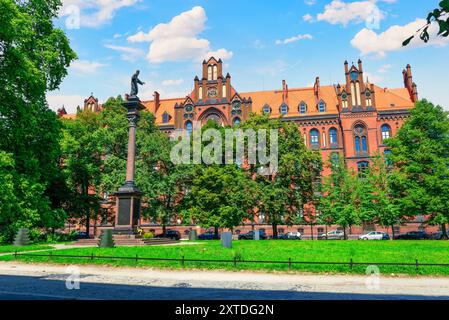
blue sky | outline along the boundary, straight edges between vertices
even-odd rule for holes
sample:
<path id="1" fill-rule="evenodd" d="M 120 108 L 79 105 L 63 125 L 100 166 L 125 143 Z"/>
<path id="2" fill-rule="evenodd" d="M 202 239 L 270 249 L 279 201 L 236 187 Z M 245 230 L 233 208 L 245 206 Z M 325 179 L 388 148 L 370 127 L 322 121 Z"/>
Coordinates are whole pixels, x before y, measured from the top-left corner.
<path id="1" fill-rule="evenodd" d="M 91 92 L 102 101 L 110 97 L 129 91 L 129 78 L 136 69 L 141 69 L 141 79 L 147 83 L 141 89 L 141 99 L 151 99 L 154 90 L 160 91 L 162 98 L 186 96 L 192 89 L 194 75 L 200 75 L 202 59 L 211 54 L 224 60 L 224 72 L 231 73 L 233 86 L 240 92 L 281 88 L 281 81 L 285 78 L 290 88 L 310 86 L 318 75 L 322 84 L 335 84 L 344 82 L 343 61 L 355 62 L 361 57 L 368 80 L 384 87 L 403 87 L 402 70 L 408 62 L 412 65 L 414 78 L 421 98 L 426 98 L 449 109 L 449 93 L 447 79 L 449 72 L 449 39 L 436 38 L 426 45 L 419 41 L 413 41 L 408 49 L 401 48 L 401 42 L 420 27 L 428 12 L 437 6 L 439 0 L 412 0 L 387 0 L 305 0 L 283 1 L 229 0 L 225 1 L 207 0 L 200 1 L 186 0 L 64 0 L 57 26 L 65 30 L 79 59 L 69 68 L 69 74 L 58 91 L 48 93 L 49 104 L 54 110 L 64 105 L 69 112 L 73 112 Z"/>

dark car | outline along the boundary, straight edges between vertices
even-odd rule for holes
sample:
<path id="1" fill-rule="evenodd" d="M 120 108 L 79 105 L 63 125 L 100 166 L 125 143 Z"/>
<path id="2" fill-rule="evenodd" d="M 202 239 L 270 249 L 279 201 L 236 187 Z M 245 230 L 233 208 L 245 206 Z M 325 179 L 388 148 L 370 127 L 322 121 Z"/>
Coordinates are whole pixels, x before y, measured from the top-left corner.
<path id="1" fill-rule="evenodd" d="M 155 238 L 168 238 L 174 240 L 180 240 L 181 236 L 180 232 L 175 230 L 166 230 L 165 234 L 160 234 L 155 236 Z"/>
<path id="2" fill-rule="evenodd" d="M 254 231 L 250 231 L 250 232 L 244 234 L 240 234 L 238 237 L 238 240 L 254 240 Z M 267 235 L 266 235 L 264 230 L 259 230 L 260 239 L 263 240 L 267 239 Z"/>
<path id="3" fill-rule="evenodd" d="M 74 234 L 75 241 L 76 240 L 84 239 L 88 239 L 91 237 L 85 232 L 79 231 Z"/>
<path id="4" fill-rule="evenodd" d="M 198 239 L 201 240 L 213 240 L 217 239 L 215 237 L 215 233 L 211 231 L 208 231 L 202 234 L 198 235 Z M 218 239 L 220 239 L 220 235 L 218 233 Z"/>
<path id="5" fill-rule="evenodd" d="M 394 239 L 399 240 L 426 240 L 430 239 L 430 235 L 422 231 L 411 231 L 406 233 L 397 235 Z"/>
<path id="6" fill-rule="evenodd" d="M 442 240 L 443 236 L 443 232 L 439 231 L 440 232 L 433 233 L 431 236 L 432 239 L 437 240 Z M 447 233 L 446 238 L 449 238 L 449 234 L 448 235 Z"/>

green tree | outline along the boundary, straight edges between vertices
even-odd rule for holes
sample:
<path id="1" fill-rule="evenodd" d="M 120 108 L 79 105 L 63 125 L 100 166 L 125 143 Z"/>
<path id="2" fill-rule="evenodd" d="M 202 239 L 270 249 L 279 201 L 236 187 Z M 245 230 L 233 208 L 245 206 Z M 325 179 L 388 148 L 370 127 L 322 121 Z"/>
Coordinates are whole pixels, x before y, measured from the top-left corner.
<path id="1" fill-rule="evenodd" d="M 63 165 L 63 171 L 66 177 L 71 196 L 66 208 L 71 218 L 78 218 L 85 223 L 86 231 L 89 235 L 90 227 L 90 222 L 92 218 L 96 219 L 99 208 L 99 187 L 101 179 L 102 157 L 102 149 L 97 138 L 97 131 L 100 126 L 99 115 L 87 110 L 78 113 L 76 120 L 64 120 L 64 133 L 61 142 Z"/>
<path id="2" fill-rule="evenodd" d="M 46 92 L 57 89 L 62 80 L 67 75 L 67 66 L 77 57 L 69 46 L 69 42 L 63 31 L 53 27 L 53 19 L 57 17 L 60 1 L 24 1 L 0 0 L 0 88 L 0 137 L 0 150 L 9 154 L 13 162 L 12 172 L 15 194 L 19 205 L 14 213 L 15 223 L 11 224 L 10 217 L 2 216 L 0 220 L 5 224 L 0 226 L 0 233 L 5 232 L 5 239 L 10 240 L 14 228 L 25 227 L 32 229 L 31 235 L 36 236 L 38 228 L 47 228 L 54 229 L 61 226 L 62 211 L 55 208 L 58 202 L 54 187 L 61 178 L 58 171 L 60 127 L 55 113 L 48 109 L 45 96 Z"/>
<path id="3" fill-rule="evenodd" d="M 392 152 L 390 157 L 394 164 L 391 179 L 392 193 L 404 215 L 411 217 L 422 214 L 428 216 L 430 224 L 440 224 L 444 235 L 446 235 L 446 225 L 449 220 L 449 126 L 448 113 L 439 106 L 435 106 L 426 100 L 422 100 L 411 110 L 410 115 L 395 137 L 388 140 L 387 143 Z"/>
<path id="4" fill-rule="evenodd" d="M 333 223 L 342 227 L 344 231 L 344 236 L 347 240 L 347 228 L 360 224 L 360 209 L 365 201 L 361 201 L 360 196 L 363 192 L 360 188 L 361 184 L 358 183 L 358 178 L 354 171 L 347 168 L 343 157 L 339 156 L 338 161 L 329 161 L 331 172 L 329 176 L 324 178 L 322 189 L 323 193 L 318 206 L 320 213 L 320 219 L 328 223 Z"/>
<path id="5" fill-rule="evenodd" d="M 251 217 L 251 213 L 255 205 L 257 185 L 240 169 L 234 165 L 214 165 L 205 167 L 198 166 L 196 174 L 193 179 L 190 191 L 186 193 L 185 204 L 186 202 L 185 218 L 204 227 L 214 227 L 215 231 L 215 237 L 218 238 L 218 232 L 219 228 L 225 228 L 232 229 Z"/>
<path id="6" fill-rule="evenodd" d="M 278 119 L 271 119 L 266 115 L 253 115 L 242 125 L 242 129 L 251 129 L 258 133 L 258 129 L 275 130 L 278 134 L 277 148 L 278 162 L 277 171 L 267 175 L 261 174 L 259 170 L 263 164 L 258 160 L 257 164 L 251 164 L 247 169 L 250 176 L 254 177 L 259 186 L 260 194 L 260 199 L 258 206 L 272 226 L 273 236 L 277 237 L 277 227 L 281 224 L 291 225 L 297 221 L 305 205 L 314 201 L 316 197 L 316 183 L 320 176 L 322 165 L 320 152 L 310 150 L 305 146 L 301 132 L 296 124 Z M 266 155 L 272 153 L 271 146 L 270 134 L 267 133 Z"/>
<path id="7" fill-rule="evenodd" d="M 420 39 L 426 43 L 430 40 L 431 36 L 429 33 L 429 29 L 432 24 L 438 24 L 438 31 L 437 36 L 445 37 L 449 37 L 449 0 L 444 0 L 439 3 L 439 7 L 435 8 L 432 12 L 429 13 L 426 19 L 426 24 L 416 32 L 416 34 L 410 37 L 403 42 L 403 46 L 407 46 L 416 35 L 419 35 Z"/>

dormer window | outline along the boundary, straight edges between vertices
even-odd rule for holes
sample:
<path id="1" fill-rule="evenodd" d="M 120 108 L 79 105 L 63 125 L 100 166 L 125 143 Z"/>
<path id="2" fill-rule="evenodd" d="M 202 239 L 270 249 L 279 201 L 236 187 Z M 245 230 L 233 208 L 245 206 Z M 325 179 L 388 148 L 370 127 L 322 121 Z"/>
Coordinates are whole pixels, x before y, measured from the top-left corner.
<path id="1" fill-rule="evenodd" d="M 285 103 L 283 104 L 282 104 L 280 108 L 280 112 L 282 115 L 286 115 L 288 112 L 288 107 Z"/>
<path id="2" fill-rule="evenodd" d="M 305 102 L 301 102 L 299 108 L 300 115 L 301 114 L 305 114 L 307 111 L 307 106 Z"/>
<path id="3" fill-rule="evenodd" d="M 325 112 L 326 110 L 326 106 L 325 102 L 321 100 L 318 105 L 318 108 L 319 112 Z"/>
<path id="4" fill-rule="evenodd" d="M 367 107 L 371 107 L 372 105 L 372 95 L 370 91 L 366 91 L 365 95 L 366 101 L 366 105 Z"/>
<path id="5" fill-rule="evenodd" d="M 169 122 L 170 118 L 170 115 L 166 112 L 164 112 L 162 116 L 162 121 L 164 124 Z"/>
<path id="6" fill-rule="evenodd" d="M 268 114 L 272 113 L 271 112 L 271 108 L 270 106 L 266 104 L 263 108 L 263 113 Z"/>

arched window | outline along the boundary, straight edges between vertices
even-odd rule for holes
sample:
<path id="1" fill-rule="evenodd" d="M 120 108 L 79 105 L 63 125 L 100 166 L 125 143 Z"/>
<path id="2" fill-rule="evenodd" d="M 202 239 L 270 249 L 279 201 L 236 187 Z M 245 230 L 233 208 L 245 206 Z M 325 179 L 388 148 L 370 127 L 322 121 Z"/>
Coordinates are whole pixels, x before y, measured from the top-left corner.
<path id="1" fill-rule="evenodd" d="M 238 124 L 239 126 L 241 122 L 240 118 L 237 117 L 233 119 L 233 124 L 238 126 Z"/>
<path id="2" fill-rule="evenodd" d="M 214 65 L 213 68 L 213 80 L 217 80 L 218 74 L 218 72 L 217 65 Z"/>
<path id="3" fill-rule="evenodd" d="M 387 124 L 385 124 L 381 126 L 382 140 L 383 141 L 384 141 L 389 138 L 391 137 L 391 127 Z"/>
<path id="4" fill-rule="evenodd" d="M 189 136 L 191 135 L 193 128 L 192 123 L 191 121 L 187 121 L 185 124 L 185 128 Z"/>
<path id="5" fill-rule="evenodd" d="M 318 105 L 319 112 L 325 112 L 326 110 L 326 106 L 325 102 L 321 100 Z"/>
<path id="6" fill-rule="evenodd" d="M 301 102 L 299 108 L 300 115 L 301 114 L 305 114 L 307 111 L 307 106 L 305 102 Z"/>
<path id="7" fill-rule="evenodd" d="M 208 80 L 212 80 L 213 73 L 212 66 L 208 66 Z"/>
<path id="8" fill-rule="evenodd" d="M 367 169 L 368 171 L 369 166 L 369 162 L 365 161 L 361 161 L 357 163 L 358 173 L 362 175 L 362 174 L 366 173 Z"/>
<path id="9" fill-rule="evenodd" d="M 332 152 L 331 157 L 331 163 L 334 165 L 338 165 L 340 160 L 340 158 L 339 153 L 335 152 Z"/>
<path id="10" fill-rule="evenodd" d="M 282 115 L 286 115 L 288 112 L 288 107 L 285 103 L 283 104 L 282 104 L 280 108 L 280 112 Z"/>
<path id="11" fill-rule="evenodd" d="M 357 124 L 354 128 L 354 138 L 355 152 L 358 154 L 362 153 L 366 153 L 368 152 L 367 131 L 366 127 L 362 124 Z"/>
<path id="12" fill-rule="evenodd" d="M 393 161 L 391 160 L 390 156 L 392 152 L 391 150 L 387 149 L 385 151 L 384 149 L 384 154 L 385 164 L 389 167 L 391 167 L 393 165 Z"/>
<path id="13" fill-rule="evenodd" d="M 332 127 L 329 131 L 329 142 L 331 145 L 334 144 L 338 144 L 338 134 L 337 129 L 333 128 Z"/>
<path id="14" fill-rule="evenodd" d="M 265 106 L 264 104 L 263 111 L 265 114 L 269 114 L 271 113 L 271 109 L 269 105 L 266 104 Z"/>
<path id="15" fill-rule="evenodd" d="M 162 116 L 162 122 L 164 123 L 168 123 L 169 121 L 170 115 L 166 112 L 164 112 Z"/>
<path id="16" fill-rule="evenodd" d="M 312 129 L 310 132 L 310 143 L 312 147 L 319 147 L 319 131 L 316 129 Z"/>
<path id="17" fill-rule="evenodd" d="M 198 95 L 200 100 L 203 99 L 203 87 L 199 87 L 199 91 Z"/>
<path id="18" fill-rule="evenodd" d="M 222 90 L 222 97 L 225 98 L 226 98 L 227 94 L 227 89 L 226 85 L 223 85 Z"/>

